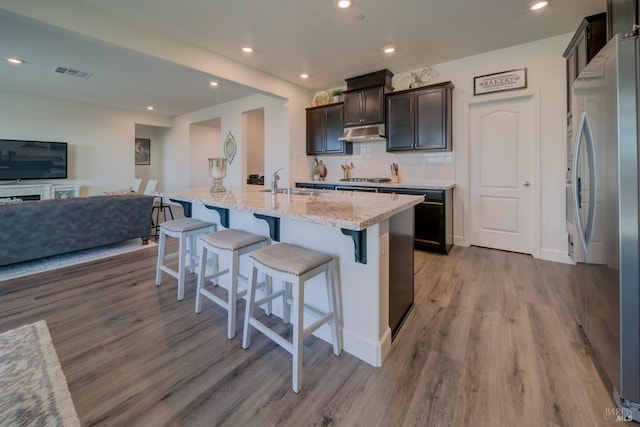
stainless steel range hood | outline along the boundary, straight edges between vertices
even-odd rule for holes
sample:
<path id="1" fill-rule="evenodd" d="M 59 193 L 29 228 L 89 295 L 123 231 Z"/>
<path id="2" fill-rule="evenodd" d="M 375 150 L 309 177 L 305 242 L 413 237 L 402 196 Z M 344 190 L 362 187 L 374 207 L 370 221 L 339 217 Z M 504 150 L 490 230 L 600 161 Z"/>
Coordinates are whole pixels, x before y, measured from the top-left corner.
<path id="1" fill-rule="evenodd" d="M 345 128 L 344 133 L 338 139 L 342 141 L 364 142 L 369 141 L 382 141 L 386 140 L 385 132 L 385 128 L 383 124 L 373 125 Z"/>

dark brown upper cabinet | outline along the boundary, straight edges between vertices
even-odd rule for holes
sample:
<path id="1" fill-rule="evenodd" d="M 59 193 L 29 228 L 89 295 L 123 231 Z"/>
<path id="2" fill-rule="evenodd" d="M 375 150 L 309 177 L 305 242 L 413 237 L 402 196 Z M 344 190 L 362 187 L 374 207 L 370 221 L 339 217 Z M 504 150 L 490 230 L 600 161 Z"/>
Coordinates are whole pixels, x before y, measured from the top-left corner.
<path id="1" fill-rule="evenodd" d="M 332 105 L 308 108 L 306 110 L 306 114 L 307 146 L 306 147 L 307 155 L 328 154 L 352 154 L 353 147 L 351 142 L 337 140 L 343 133 L 344 129 L 343 120 L 343 103 L 330 104 Z"/>
<path id="2" fill-rule="evenodd" d="M 571 40 L 563 55 L 566 60 L 566 72 L 567 124 L 571 128 L 572 116 L 571 112 L 572 94 L 572 84 L 585 67 L 607 42 L 607 16 L 605 12 L 599 14 L 590 16 L 583 19 Z"/>
<path id="3" fill-rule="evenodd" d="M 344 126 L 349 127 L 371 124 L 379 124 L 384 122 L 384 87 L 376 87 L 352 91 L 344 91 Z"/>
<path id="4" fill-rule="evenodd" d="M 344 93 L 344 127 L 352 127 L 373 124 L 382 124 L 385 120 L 385 93 L 393 91 L 392 82 L 393 73 L 387 69 L 374 72 L 346 79 L 347 89 Z"/>
<path id="5" fill-rule="evenodd" d="M 450 81 L 433 85 L 386 94 L 386 121 L 387 151 L 413 151 L 417 150 L 432 151 L 451 151 L 452 121 L 452 93 L 454 86 Z"/>

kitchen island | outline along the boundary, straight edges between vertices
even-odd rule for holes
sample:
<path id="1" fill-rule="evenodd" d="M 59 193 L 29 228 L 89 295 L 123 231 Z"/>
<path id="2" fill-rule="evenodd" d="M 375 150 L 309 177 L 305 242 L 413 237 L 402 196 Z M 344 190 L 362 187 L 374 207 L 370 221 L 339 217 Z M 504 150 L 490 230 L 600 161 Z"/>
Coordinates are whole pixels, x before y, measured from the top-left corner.
<path id="1" fill-rule="evenodd" d="M 258 186 L 230 187 L 226 193 L 209 193 L 208 188 L 166 191 L 160 195 L 182 204 L 187 216 L 214 222 L 225 228 L 234 228 L 271 237 L 274 242 L 287 242 L 332 255 L 337 261 L 341 299 L 344 350 L 374 366 L 381 366 L 391 346 L 392 331 L 389 324 L 390 282 L 392 290 L 391 305 L 399 304 L 396 300 L 405 301 L 407 315 L 413 304 L 413 207 L 423 200 L 418 196 L 290 189 L 287 193 L 273 193 Z M 321 276 L 308 282 L 304 299 L 321 309 L 327 309 L 327 301 Z M 404 263 L 408 274 L 400 278 L 389 278 L 389 263 Z M 326 324 L 313 334 L 330 343 L 330 328 Z M 282 307 L 274 301 L 274 314 L 282 316 Z M 229 286 L 223 280 L 221 286 Z"/>

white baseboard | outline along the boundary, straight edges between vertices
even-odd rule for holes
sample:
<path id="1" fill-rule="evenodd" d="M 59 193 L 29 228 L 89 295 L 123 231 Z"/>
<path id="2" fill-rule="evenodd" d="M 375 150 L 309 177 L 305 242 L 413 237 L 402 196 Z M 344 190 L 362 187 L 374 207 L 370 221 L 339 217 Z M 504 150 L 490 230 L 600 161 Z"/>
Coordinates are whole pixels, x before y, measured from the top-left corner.
<path id="1" fill-rule="evenodd" d="M 569 256 L 566 251 L 562 251 L 553 249 L 548 249 L 542 248 L 540 251 L 540 259 L 544 260 L 568 264 L 575 264 L 573 260 Z"/>
<path id="2" fill-rule="evenodd" d="M 541 248 L 540 253 L 539 259 L 556 262 L 568 264 L 576 264 L 568 255 L 566 251 L 559 250 L 555 249 L 549 249 Z M 467 247 L 471 246 L 464 241 L 464 236 L 454 235 L 454 245 L 459 246 Z"/>
<path id="3" fill-rule="evenodd" d="M 387 329 L 379 341 L 375 342 L 364 340 L 362 337 L 351 334 L 348 330 L 343 329 L 343 336 L 344 350 L 354 356 L 366 362 L 375 367 L 381 367 L 391 348 L 391 330 L 388 326 Z"/>
<path id="4" fill-rule="evenodd" d="M 453 240 L 453 244 L 456 246 L 460 246 L 467 247 L 469 246 L 466 242 L 465 243 L 464 236 L 454 235 Z"/>

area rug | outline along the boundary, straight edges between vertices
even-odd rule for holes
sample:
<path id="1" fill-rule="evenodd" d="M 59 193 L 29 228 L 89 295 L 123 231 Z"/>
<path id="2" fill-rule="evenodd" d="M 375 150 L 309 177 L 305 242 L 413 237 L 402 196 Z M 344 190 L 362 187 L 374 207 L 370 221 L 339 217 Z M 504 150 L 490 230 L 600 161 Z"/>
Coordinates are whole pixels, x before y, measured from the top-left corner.
<path id="1" fill-rule="evenodd" d="M 66 254 L 53 256 L 31 261 L 13 264 L 6 266 L 0 267 L 0 282 L 29 275 L 53 270 L 109 257 L 129 252 L 151 248 L 157 246 L 157 242 L 151 241 L 146 245 L 142 245 L 140 239 L 134 239 L 122 243 L 103 246 L 101 247 L 78 251 Z"/>
<path id="2" fill-rule="evenodd" d="M 76 426 L 80 425 L 64 376 L 45 321 L 41 320 L 35 323 L 22 326 L 0 334 L 0 426 Z"/>

